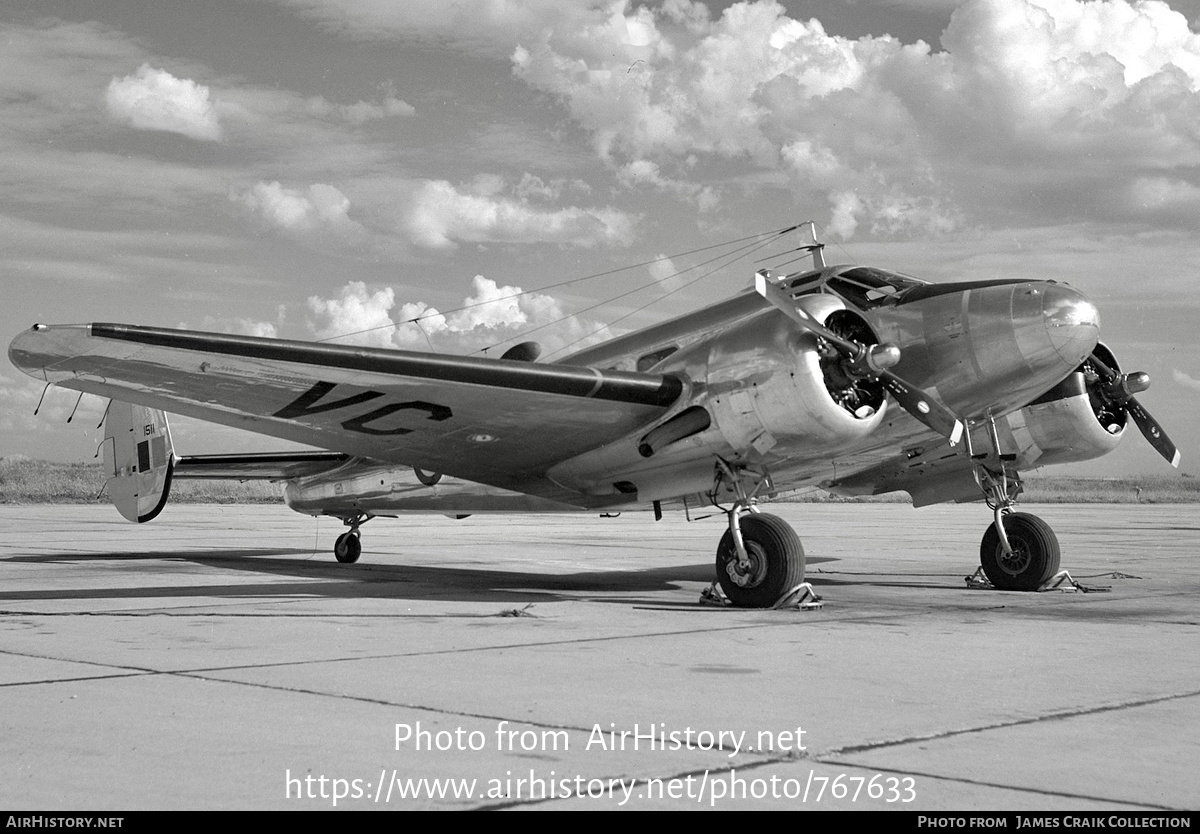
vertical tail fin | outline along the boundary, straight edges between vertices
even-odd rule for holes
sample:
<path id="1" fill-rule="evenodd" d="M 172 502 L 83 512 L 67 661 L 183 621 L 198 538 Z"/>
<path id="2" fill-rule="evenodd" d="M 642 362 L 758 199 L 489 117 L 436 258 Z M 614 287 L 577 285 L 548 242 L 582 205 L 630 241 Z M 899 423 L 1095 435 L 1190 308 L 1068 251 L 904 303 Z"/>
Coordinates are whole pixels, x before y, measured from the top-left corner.
<path id="1" fill-rule="evenodd" d="M 104 460 L 108 480 L 106 486 L 110 499 L 122 516 L 131 521 L 142 523 L 150 521 L 160 513 L 168 499 L 174 464 L 174 453 L 165 412 L 114 400 L 110 405 L 105 421 Z"/>

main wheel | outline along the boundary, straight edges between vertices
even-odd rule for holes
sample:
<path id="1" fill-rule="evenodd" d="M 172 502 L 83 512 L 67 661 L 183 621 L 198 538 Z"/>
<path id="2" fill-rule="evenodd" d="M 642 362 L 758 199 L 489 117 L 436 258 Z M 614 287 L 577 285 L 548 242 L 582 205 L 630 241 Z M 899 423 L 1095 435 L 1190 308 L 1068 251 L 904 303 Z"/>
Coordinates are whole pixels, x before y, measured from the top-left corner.
<path id="1" fill-rule="evenodd" d="M 1000 590 L 1032 591 L 1037 589 L 1058 572 L 1060 563 L 1060 547 L 1056 536 L 1051 527 L 1039 517 L 1025 513 L 1014 513 L 1004 516 L 1003 524 L 1013 553 L 1005 554 L 995 523 L 989 526 L 983 537 L 981 545 L 981 567 L 992 585 Z"/>
<path id="2" fill-rule="evenodd" d="M 353 563 L 357 561 L 361 553 L 361 543 L 358 534 L 351 532 L 347 532 L 340 535 L 337 539 L 334 546 L 334 553 L 338 562 L 343 563 Z"/>
<path id="3" fill-rule="evenodd" d="M 786 593 L 804 581 L 805 555 L 797 534 L 789 524 L 777 516 L 766 514 L 748 514 L 740 519 L 740 529 L 750 564 L 744 569 L 740 567 L 732 532 L 727 530 L 719 544 L 716 557 L 716 572 L 722 590 L 735 607 L 763 608 L 772 606 Z"/>

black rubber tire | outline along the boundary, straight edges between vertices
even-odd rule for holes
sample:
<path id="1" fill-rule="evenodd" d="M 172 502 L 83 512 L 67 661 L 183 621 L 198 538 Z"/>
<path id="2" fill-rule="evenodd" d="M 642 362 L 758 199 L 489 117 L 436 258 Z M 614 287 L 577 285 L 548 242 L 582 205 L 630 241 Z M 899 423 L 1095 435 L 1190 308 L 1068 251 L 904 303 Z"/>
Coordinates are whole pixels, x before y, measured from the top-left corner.
<path id="1" fill-rule="evenodd" d="M 1057 538 L 1051 527 L 1039 517 L 1025 513 L 1012 513 L 1004 516 L 1004 526 L 1013 554 L 1010 558 L 1004 553 L 995 524 L 990 525 L 983 537 L 981 545 L 981 565 L 985 574 L 994 587 L 1001 590 L 1024 591 L 1035 591 L 1059 571 L 1061 554 Z"/>
<path id="2" fill-rule="evenodd" d="M 357 562 L 361 553 L 361 543 L 358 535 L 351 532 L 347 532 L 340 535 L 336 541 L 334 547 L 334 554 L 338 562 L 348 564 Z"/>
<path id="3" fill-rule="evenodd" d="M 805 554 L 799 538 L 793 528 L 782 519 L 774 515 L 749 513 L 739 519 L 742 538 L 753 565 L 739 585 L 737 566 L 737 556 L 731 531 L 727 530 L 719 544 L 716 557 L 716 572 L 721 589 L 734 606 L 748 608 L 765 608 L 773 606 L 786 593 L 804 581 L 805 567 Z"/>

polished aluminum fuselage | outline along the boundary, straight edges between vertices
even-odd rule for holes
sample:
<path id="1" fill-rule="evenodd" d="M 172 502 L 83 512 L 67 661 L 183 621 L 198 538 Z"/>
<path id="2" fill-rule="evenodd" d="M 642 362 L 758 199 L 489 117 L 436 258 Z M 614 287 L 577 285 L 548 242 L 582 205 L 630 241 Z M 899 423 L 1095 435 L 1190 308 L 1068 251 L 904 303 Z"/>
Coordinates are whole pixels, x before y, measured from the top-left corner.
<path id="1" fill-rule="evenodd" d="M 862 316 L 880 341 L 897 345 L 902 356 L 894 374 L 940 401 L 969 426 L 967 442 L 954 447 L 892 401 L 865 417 L 849 414 L 829 399 L 817 360 L 817 338 L 750 291 L 695 312 L 576 353 L 559 364 L 675 375 L 686 381 L 686 394 L 665 416 L 627 436 L 552 466 L 544 476 L 579 499 L 561 503 L 447 478 L 432 488 L 418 482 L 409 470 L 350 463 L 336 480 L 326 476 L 292 482 L 287 491 L 288 503 L 300 511 L 337 514 L 347 506 L 374 514 L 412 511 L 463 512 L 550 511 L 633 506 L 695 496 L 699 501 L 712 488 L 715 457 L 764 468 L 775 491 L 817 484 L 859 492 L 905 489 L 941 495 L 915 468 L 909 479 L 873 479 L 866 473 L 892 459 L 969 461 L 969 450 L 988 440 L 990 422 L 1022 463 L 1050 463 L 1060 447 L 1080 456 L 1070 437 L 1050 437 L 1034 426 L 1026 406 L 1075 371 L 1098 343 L 1099 325 L 1096 309 L 1081 293 L 1063 284 L 1046 281 L 1011 281 L 918 286 L 857 308 L 819 286 L 852 268 L 834 267 L 789 279 L 789 287 L 810 287 L 796 296 L 796 303 L 820 320 L 841 308 Z M 637 451 L 641 437 L 676 414 L 698 406 L 712 415 L 712 425 L 647 457 Z M 948 467 L 929 467 L 931 479 Z M 1097 454 L 1111 448 L 1101 442 Z"/>

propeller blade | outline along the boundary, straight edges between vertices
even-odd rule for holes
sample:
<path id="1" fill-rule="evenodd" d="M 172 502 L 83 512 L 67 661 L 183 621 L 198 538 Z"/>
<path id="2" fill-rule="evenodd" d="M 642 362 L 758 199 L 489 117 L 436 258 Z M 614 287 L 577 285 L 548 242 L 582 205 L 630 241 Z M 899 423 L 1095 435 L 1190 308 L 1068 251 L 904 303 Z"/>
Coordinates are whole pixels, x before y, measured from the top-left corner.
<path id="1" fill-rule="evenodd" d="M 1126 401 L 1126 408 L 1137 424 L 1143 435 L 1156 451 L 1174 467 L 1178 469 L 1181 457 L 1180 453 L 1175 445 L 1166 434 L 1160 425 L 1133 396 Z"/>
<path id="2" fill-rule="evenodd" d="M 899 361 L 899 349 L 893 344 L 865 346 L 836 334 L 794 303 L 793 299 L 779 287 L 768 280 L 765 274 L 758 272 L 755 276 L 755 289 L 757 293 L 803 327 L 846 351 L 857 367 L 866 375 L 877 376 L 903 409 L 939 434 L 948 437 L 950 445 L 956 445 L 960 441 L 964 428 L 963 424 L 951 411 L 886 369 Z"/>
<path id="3" fill-rule="evenodd" d="M 1104 380 L 1107 385 L 1109 383 L 1118 376 L 1118 372 L 1111 368 L 1100 359 L 1095 351 L 1089 356 L 1089 360 L 1095 367 Z"/>
<path id="4" fill-rule="evenodd" d="M 1088 359 L 1099 373 L 1105 393 L 1122 406 L 1134 420 L 1142 434 L 1156 451 L 1175 468 L 1179 467 L 1181 456 L 1176 446 L 1165 433 L 1161 426 L 1137 400 L 1134 394 L 1147 390 L 1151 381 L 1147 374 L 1140 372 L 1126 374 L 1107 366 L 1094 351 Z"/>
<path id="5" fill-rule="evenodd" d="M 882 371 L 878 376 L 888 391 L 907 412 L 938 433 L 948 438 L 951 446 L 957 445 L 962 436 L 964 425 L 951 411 L 925 395 L 920 389 L 916 389 L 889 371 Z"/>
<path id="6" fill-rule="evenodd" d="M 794 303 L 793 299 L 778 286 L 768 281 L 767 276 L 758 271 L 755 275 L 755 289 L 757 293 L 774 306 L 806 329 L 834 344 L 853 355 L 858 352 L 860 345 L 835 333 Z"/>

